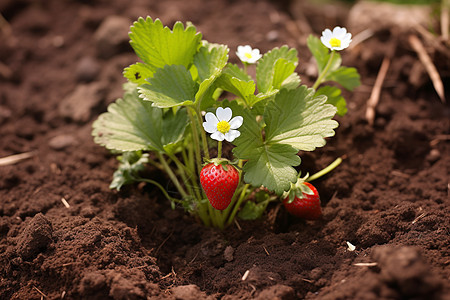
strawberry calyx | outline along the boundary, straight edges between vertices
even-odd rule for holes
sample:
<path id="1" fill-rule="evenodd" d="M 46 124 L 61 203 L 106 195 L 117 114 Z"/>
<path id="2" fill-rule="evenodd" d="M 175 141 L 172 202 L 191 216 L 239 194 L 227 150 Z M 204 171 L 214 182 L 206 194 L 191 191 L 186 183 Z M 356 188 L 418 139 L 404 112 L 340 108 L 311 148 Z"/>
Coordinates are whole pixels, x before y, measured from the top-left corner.
<path id="1" fill-rule="evenodd" d="M 296 198 L 301 199 L 305 198 L 309 195 L 314 195 L 314 191 L 307 185 L 304 183 L 308 181 L 307 180 L 309 176 L 309 174 L 302 178 L 300 176 L 295 183 L 291 183 L 291 187 L 288 191 L 283 193 L 283 199 L 285 199 L 289 197 L 289 199 L 286 203 L 292 203 Z"/>
<path id="2" fill-rule="evenodd" d="M 222 165 L 223 169 L 226 171 L 228 171 L 227 165 L 232 165 L 236 167 L 233 162 L 225 158 L 211 158 L 209 159 L 205 158 L 203 167 L 204 166 L 209 164 L 212 163 L 216 166 Z"/>

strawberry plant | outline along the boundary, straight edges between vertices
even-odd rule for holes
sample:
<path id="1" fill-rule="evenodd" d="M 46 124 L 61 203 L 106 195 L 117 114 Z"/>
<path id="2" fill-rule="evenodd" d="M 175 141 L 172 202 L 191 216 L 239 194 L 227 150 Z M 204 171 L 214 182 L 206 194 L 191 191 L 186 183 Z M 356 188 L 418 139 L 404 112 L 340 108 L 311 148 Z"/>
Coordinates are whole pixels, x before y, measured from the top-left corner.
<path id="1" fill-rule="evenodd" d="M 269 202 L 284 198 L 283 194 L 292 194 L 299 176 L 297 169 L 301 162 L 299 151 L 312 151 L 325 145 L 327 138 L 333 136 L 338 123 L 333 118 L 336 114 L 345 115 L 346 103 L 338 87 L 323 84 L 334 81 L 350 91 L 360 84 L 356 69 L 341 66 L 341 59 L 338 51 L 346 48 L 351 41 L 351 35 L 343 28 L 337 27 L 332 31 L 326 29 L 320 39 L 311 35 L 306 42 L 317 63 L 318 77 L 312 88 L 302 85 L 299 74 L 295 71 L 298 64 L 297 50 L 284 45 L 263 54 L 249 46 L 240 46 L 236 54 L 242 62 L 242 66 L 228 62 L 230 49 L 225 45 L 206 42 L 192 24 L 175 23 L 172 29 L 164 26 L 160 20 L 138 18 L 130 28 L 130 43 L 140 61 L 125 68 L 123 74 L 127 80 L 122 98 L 109 105 L 108 111 L 100 115 L 93 125 L 94 141 L 119 155 L 119 165 L 110 187 L 120 190 L 123 185 L 141 181 L 151 184 L 158 188 L 174 207 L 180 206 L 208 226 L 223 228 L 231 224 L 237 214 L 244 219 L 255 219 L 262 215 Z M 177 193 L 169 192 L 156 179 L 141 177 L 140 172 L 147 167 L 158 168 L 166 173 Z M 342 161 L 337 159 L 332 165 L 308 178 L 312 180 L 332 169 Z M 255 66 L 256 80 L 247 73 L 247 68 Z M 223 143 L 228 145 L 223 153 Z M 223 92 L 230 96 L 225 98 Z"/>

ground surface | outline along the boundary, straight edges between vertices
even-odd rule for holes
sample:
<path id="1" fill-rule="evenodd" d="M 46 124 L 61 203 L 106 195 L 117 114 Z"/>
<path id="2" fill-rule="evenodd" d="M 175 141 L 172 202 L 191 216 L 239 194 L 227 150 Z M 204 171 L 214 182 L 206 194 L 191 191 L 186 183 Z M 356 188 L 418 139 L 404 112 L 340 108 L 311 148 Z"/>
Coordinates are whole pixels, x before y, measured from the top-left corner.
<path id="1" fill-rule="evenodd" d="M 0 3 L 0 12 L 8 23 L 1 23 L 0 70 L 0 157 L 33 151 L 32 157 L 13 165 L 0 166 L 0 299 L 139 299 L 143 298 L 194 299 L 275 299 L 444 299 L 450 292 L 448 173 L 450 162 L 448 138 L 449 106 L 440 102 L 426 74 L 412 78 L 417 55 L 400 39 L 380 99 L 374 126 L 369 126 L 364 118 L 366 103 L 385 52 L 397 37 L 384 32 L 343 53 L 344 65 L 357 67 L 362 75 L 362 86 L 347 94 L 349 114 L 337 118 L 341 125 L 325 147 L 313 153 L 302 153 L 302 169 L 315 173 L 339 156 L 347 155 L 343 164 L 331 174 L 316 183 L 322 198 L 324 220 L 307 222 L 289 217 L 281 206 L 273 205 L 260 221 L 250 222 L 239 221 L 241 229 L 233 226 L 223 232 L 204 228 L 179 210 L 172 211 L 164 198 L 150 186 L 128 186 L 119 193 L 108 188 L 116 163 L 115 157 L 93 142 L 91 135 L 92 122 L 112 101 L 121 96 L 122 69 L 137 60 L 127 43 L 128 26 L 139 16 L 159 17 L 167 26 L 178 20 L 193 22 L 208 41 L 228 44 L 232 50 L 231 59 L 236 63 L 235 48 L 241 44 L 249 44 L 264 51 L 287 44 L 300 50 L 299 72 L 304 83 L 310 84 L 310 56 L 304 44 L 309 25 L 316 36 L 325 28 L 347 24 L 348 7 L 327 6 L 320 8 L 284 1 L 175 1 L 113 1 L 7 0 Z M 443 67 L 444 82 L 448 84 L 449 70 Z M 347 241 L 356 246 L 355 252 L 347 250 Z M 355 265 L 359 263 L 372 263 L 372 267 Z M 149 174 L 163 181 L 160 174 Z M 105 22 L 110 15 L 119 17 Z M 248 269 L 246 281 L 241 279 Z"/>

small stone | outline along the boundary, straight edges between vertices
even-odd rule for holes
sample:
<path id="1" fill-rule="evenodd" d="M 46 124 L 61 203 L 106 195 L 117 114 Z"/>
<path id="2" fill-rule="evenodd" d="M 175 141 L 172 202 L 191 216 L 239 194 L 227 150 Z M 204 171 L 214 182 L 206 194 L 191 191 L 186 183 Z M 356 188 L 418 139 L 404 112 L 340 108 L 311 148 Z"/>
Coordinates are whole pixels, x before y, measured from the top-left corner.
<path id="1" fill-rule="evenodd" d="M 94 36 L 96 43 L 99 57 L 105 58 L 109 58 L 129 48 L 128 44 L 129 38 L 128 33 L 131 23 L 128 19 L 123 17 L 117 16 L 108 16 L 101 24 L 95 33 Z"/>
<path id="2" fill-rule="evenodd" d="M 49 146 L 51 149 L 59 151 L 76 144 L 76 139 L 71 135 L 67 135 L 63 134 L 63 135 L 56 136 L 52 138 L 49 142 Z"/>
<path id="3" fill-rule="evenodd" d="M 90 82 L 94 80 L 95 80 L 98 75 L 100 70 L 100 66 L 98 62 L 94 58 L 90 57 L 83 57 L 78 63 L 75 72 L 76 77 L 79 82 Z"/>
<path id="4" fill-rule="evenodd" d="M 426 158 L 427 161 L 432 164 L 439 160 L 441 158 L 441 154 L 439 150 L 437 149 L 432 149 L 429 153 Z"/>
<path id="5" fill-rule="evenodd" d="M 279 36 L 279 32 L 275 30 L 271 30 L 273 31 L 268 32 L 266 36 L 266 39 L 270 42 L 272 42 L 278 40 Z"/>
<path id="6" fill-rule="evenodd" d="M 87 122 L 91 117 L 93 107 L 98 107 L 103 100 L 105 95 L 105 90 L 102 84 L 98 83 L 92 83 L 90 84 L 80 85 L 70 94 L 63 99 L 60 103 L 58 109 L 59 113 L 62 117 L 70 119 L 76 122 L 82 123 Z"/>
<path id="7" fill-rule="evenodd" d="M 295 292 L 293 288 L 285 285 L 279 284 L 275 284 L 277 285 L 271 286 L 263 290 L 255 299 L 259 300 L 268 299 L 278 299 L 280 300 L 295 299 Z"/>
<path id="8" fill-rule="evenodd" d="M 26 260 L 31 258 L 35 256 L 47 247 L 51 243 L 52 239 L 52 233 L 53 231 L 51 222 L 40 212 L 33 217 L 24 230 L 17 238 L 18 241 L 16 246 L 16 250 L 20 257 Z"/>
<path id="9" fill-rule="evenodd" d="M 216 299 L 212 296 L 207 297 L 206 293 L 202 292 L 198 286 L 193 284 L 189 284 L 191 285 L 178 286 L 171 289 L 172 295 L 175 299 L 189 300 L 206 299 Z"/>
<path id="10" fill-rule="evenodd" d="M 234 257 L 234 248 L 231 246 L 227 246 L 224 251 L 224 256 L 225 260 L 227 260 L 229 262 L 233 261 Z"/>

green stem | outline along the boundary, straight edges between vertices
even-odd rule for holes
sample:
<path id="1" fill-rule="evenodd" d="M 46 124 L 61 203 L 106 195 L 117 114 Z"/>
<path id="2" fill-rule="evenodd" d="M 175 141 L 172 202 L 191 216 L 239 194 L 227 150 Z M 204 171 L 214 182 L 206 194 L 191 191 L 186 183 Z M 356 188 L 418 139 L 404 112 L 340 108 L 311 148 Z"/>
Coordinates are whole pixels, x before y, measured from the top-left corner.
<path id="1" fill-rule="evenodd" d="M 331 67 L 335 52 L 333 49 L 332 51 L 326 66 L 317 79 L 312 88 L 315 90 L 317 90 L 317 88 L 322 82 L 326 76 L 330 67 Z"/>
<path id="2" fill-rule="evenodd" d="M 217 158 L 221 158 L 222 156 L 222 141 L 218 141 L 218 149 Z"/>
<path id="3" fill-rule="evenodd" d="M 207 138 L 206 133 L 202 126 L 203 120 L 201 114 L 200 108 L 198 106 L 196 112 L 198 123 L 201 129 L 200 132 L 202 143 L 204 155 L 205 158 L 208 159 L 210 158 L 209 153 L 208 145 L 207 142 Z"/>
<path id="4" fill-rule="evenodd" d="M 188 113 L 191 123 L 192 132 L 194 145 L 195 149 L 195 154 L 197 165 L 198 173 L 200 173 L 202 167 L 202 163 L 200 145 L 198 132 L 197 123 L 192 113 L 193 113 L 193 109 L 189 107 L 188 109 Z"/>
<path id="5" fill-rule="evenodd" d="M 154 185 L 160 189 L 160 190 L 167 199 L 172 202 L 176 202 L 181 204 L 184 201 L 170 197 L 166 190 L 157 182 L 153 180 L 145 178 L 137 177 L 138 178 L 134 178 L 138 181 L 145 182 Z"/>
<path id="6" fill-rule="evenodd" d="M 191 185 L 190 186 L 188 177 L 191 179 L 193 179 L 193 175 L 189 169 L 174 155 L 172 154 L 168 154 L 168 155 L 173 161 L 176 165 L 178 169 L 178 171 L 182 179 L 185 186 L 188 190 L 189 195 L 194 196 L 194 189 L 199 186 L 197 186 L 195 178 L 194 180 L 190 181 L 195 185 Z"/>
<path id="7" fill-rule="evenodd" d="M 159 158 L 165 170 L 181 195 L 185 200 L 189 198 L 189 196 L 185 191 L 178 179 L 171 169 L 163 155 L 160 153 L 158 153 Z"/>
<path id="8" fill-rule="evenodd" d="M 226 226 L 227 224 L 227 226 L 231 224 L 234 219 L 236 214 L 240 207 L 245 197 L 247 189 L 250 185 L 246 183 L 242 190 L 238 200 L 235 206 L 234 207 L 232 212 L 228 219 Z"/>
<path id="9" fill-rule="evenodd" d="M 324 175 L 328 173 L 334 169 L 338 166 L 339 166 L 342 161 L 342 158 L 339 157 L 333 162 L 325 168 L 311 176 L 306 179 L 307 182 L 312 181 L 319 178 Z"/>

